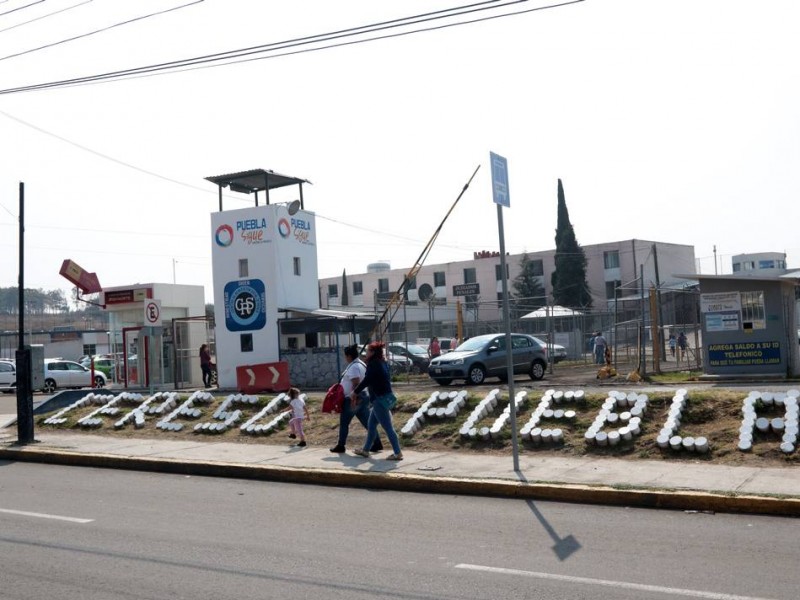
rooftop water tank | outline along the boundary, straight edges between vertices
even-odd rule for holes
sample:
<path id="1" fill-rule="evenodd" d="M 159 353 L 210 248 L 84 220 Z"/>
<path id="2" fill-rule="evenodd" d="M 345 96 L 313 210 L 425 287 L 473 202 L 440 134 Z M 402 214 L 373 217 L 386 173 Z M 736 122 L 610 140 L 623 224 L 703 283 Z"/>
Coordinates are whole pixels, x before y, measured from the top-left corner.
<path id="1" fill-rule="evenodd" d="M 367 265 L 367 273 L 373 273 L 386 272 L 391 270 L 390 263 L 387 261 L 378 261 Z"/>

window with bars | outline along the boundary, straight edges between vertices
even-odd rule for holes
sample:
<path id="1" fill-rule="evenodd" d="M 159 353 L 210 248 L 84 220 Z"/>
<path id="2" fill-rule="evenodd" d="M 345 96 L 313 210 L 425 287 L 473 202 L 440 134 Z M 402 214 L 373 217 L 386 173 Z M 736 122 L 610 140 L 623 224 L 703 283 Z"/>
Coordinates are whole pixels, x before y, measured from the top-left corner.
<path id="1" fill-rule="evenodd" d="M 434 282 L 434 287 L 441 287 L 446 285 L 445 272 L 442 271 L 438 272 L 434 272 L 433 276 Z"/>
<path id="2" fill-rule="evenodd" d="M 604 269 L 614 269 L 619 268 L 619 252 L 615 250 L 616 251 L 608 251 L 604 252 Z"/>
<path id="3" fill-rule="evenodd" d="M 764 295 L 763 291 L 753 291 L 751 292 L 740 292 L 742 312 L 742 318 L 743 324 L 751 323 L 751 329 L 766 329 Z"/>
<path id="4" fill-rule="evenodd" d="M 463 270 L 464 278 L 464 284 L 471 283 L 477 283 L 476 272 L 476 268 L 466 268 Z"/>

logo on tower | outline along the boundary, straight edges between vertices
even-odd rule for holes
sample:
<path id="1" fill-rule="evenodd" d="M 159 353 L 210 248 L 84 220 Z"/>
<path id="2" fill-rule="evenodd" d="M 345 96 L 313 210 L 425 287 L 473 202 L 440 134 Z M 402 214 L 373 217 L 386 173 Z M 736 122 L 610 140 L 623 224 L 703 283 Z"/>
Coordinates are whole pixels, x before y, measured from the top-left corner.
<path id="1" fill-rule="evenodd" d="M 281 237 L 285 239 L 289 237 L 291 233 L 291 230 L 289 222 L 286 218 L 281 218 L 278 222 L 278 231 Z"/>
<path id="2" fill-rule="evenodd" d="M 216 230 L 215 235 L 215 241 L 218 246 L 223 247 L 227 247 L 231 245 L 233 241 L 233 229 L 229 224 L 224 224 L 219 226 Z"/>
<path id="3" fill-rule="evenodd" d="M 262 329 L 266 323 L 266 311 L 265 288 L 263 281 L 255 279 L 228 282 L 224 288 L 224 300 L 226 328 L 230 331 L 248 331 Z"/>

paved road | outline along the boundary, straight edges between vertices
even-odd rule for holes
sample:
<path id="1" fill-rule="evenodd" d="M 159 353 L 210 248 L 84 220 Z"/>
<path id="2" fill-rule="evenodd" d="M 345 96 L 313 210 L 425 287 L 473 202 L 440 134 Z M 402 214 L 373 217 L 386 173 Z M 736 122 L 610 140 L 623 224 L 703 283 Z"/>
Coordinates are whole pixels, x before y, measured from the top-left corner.
<path id="1" fill-rule="evenodd" d="M 274 598 L 321 598 L 330 599 L 579 598 L 657 599 L 680 597 L 732 600 L 743 598 L 796 599 L 800 577 L 795 566 L 797 519 L 623 509 L 497 499 L 399 493 L 36 465 L 0 463 L 0 599 L 54 598 L 64 600 Z"/>

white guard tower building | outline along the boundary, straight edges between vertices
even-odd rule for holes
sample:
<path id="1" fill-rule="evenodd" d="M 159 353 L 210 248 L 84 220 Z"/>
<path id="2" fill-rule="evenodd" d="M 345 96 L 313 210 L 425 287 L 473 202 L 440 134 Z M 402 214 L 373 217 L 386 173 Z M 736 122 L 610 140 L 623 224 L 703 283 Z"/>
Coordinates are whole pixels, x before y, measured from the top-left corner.
<path id="1" fill-rule="evenodd" d="M 312 311 L 319 308 L 315 214 L 304 208 L 303 185 L 309 181 L 260 169 L 249 171 L 205 178 L 219 188 L 219 212 L 211 214 L 211 236 L 216 334 L 216 352 L 219 386 L 223 388 L 280 390 L 288 387 L 288 365 L 279 362 L 278 311 L 290 308 Z M 236 193 L 255 194 L 255 207 L 223 211 L 223 191 L 226 187 Z M 291 201 L 271 203 L 270 190 L 297 185 L 297 192 Z M 281 372 L 281 382 L 274 381 L 276 367 Z M 259 192 L 263 192 L 264 203 L 259 207 Z M 292 190 L 282 190 L 283 195 Z"/>

